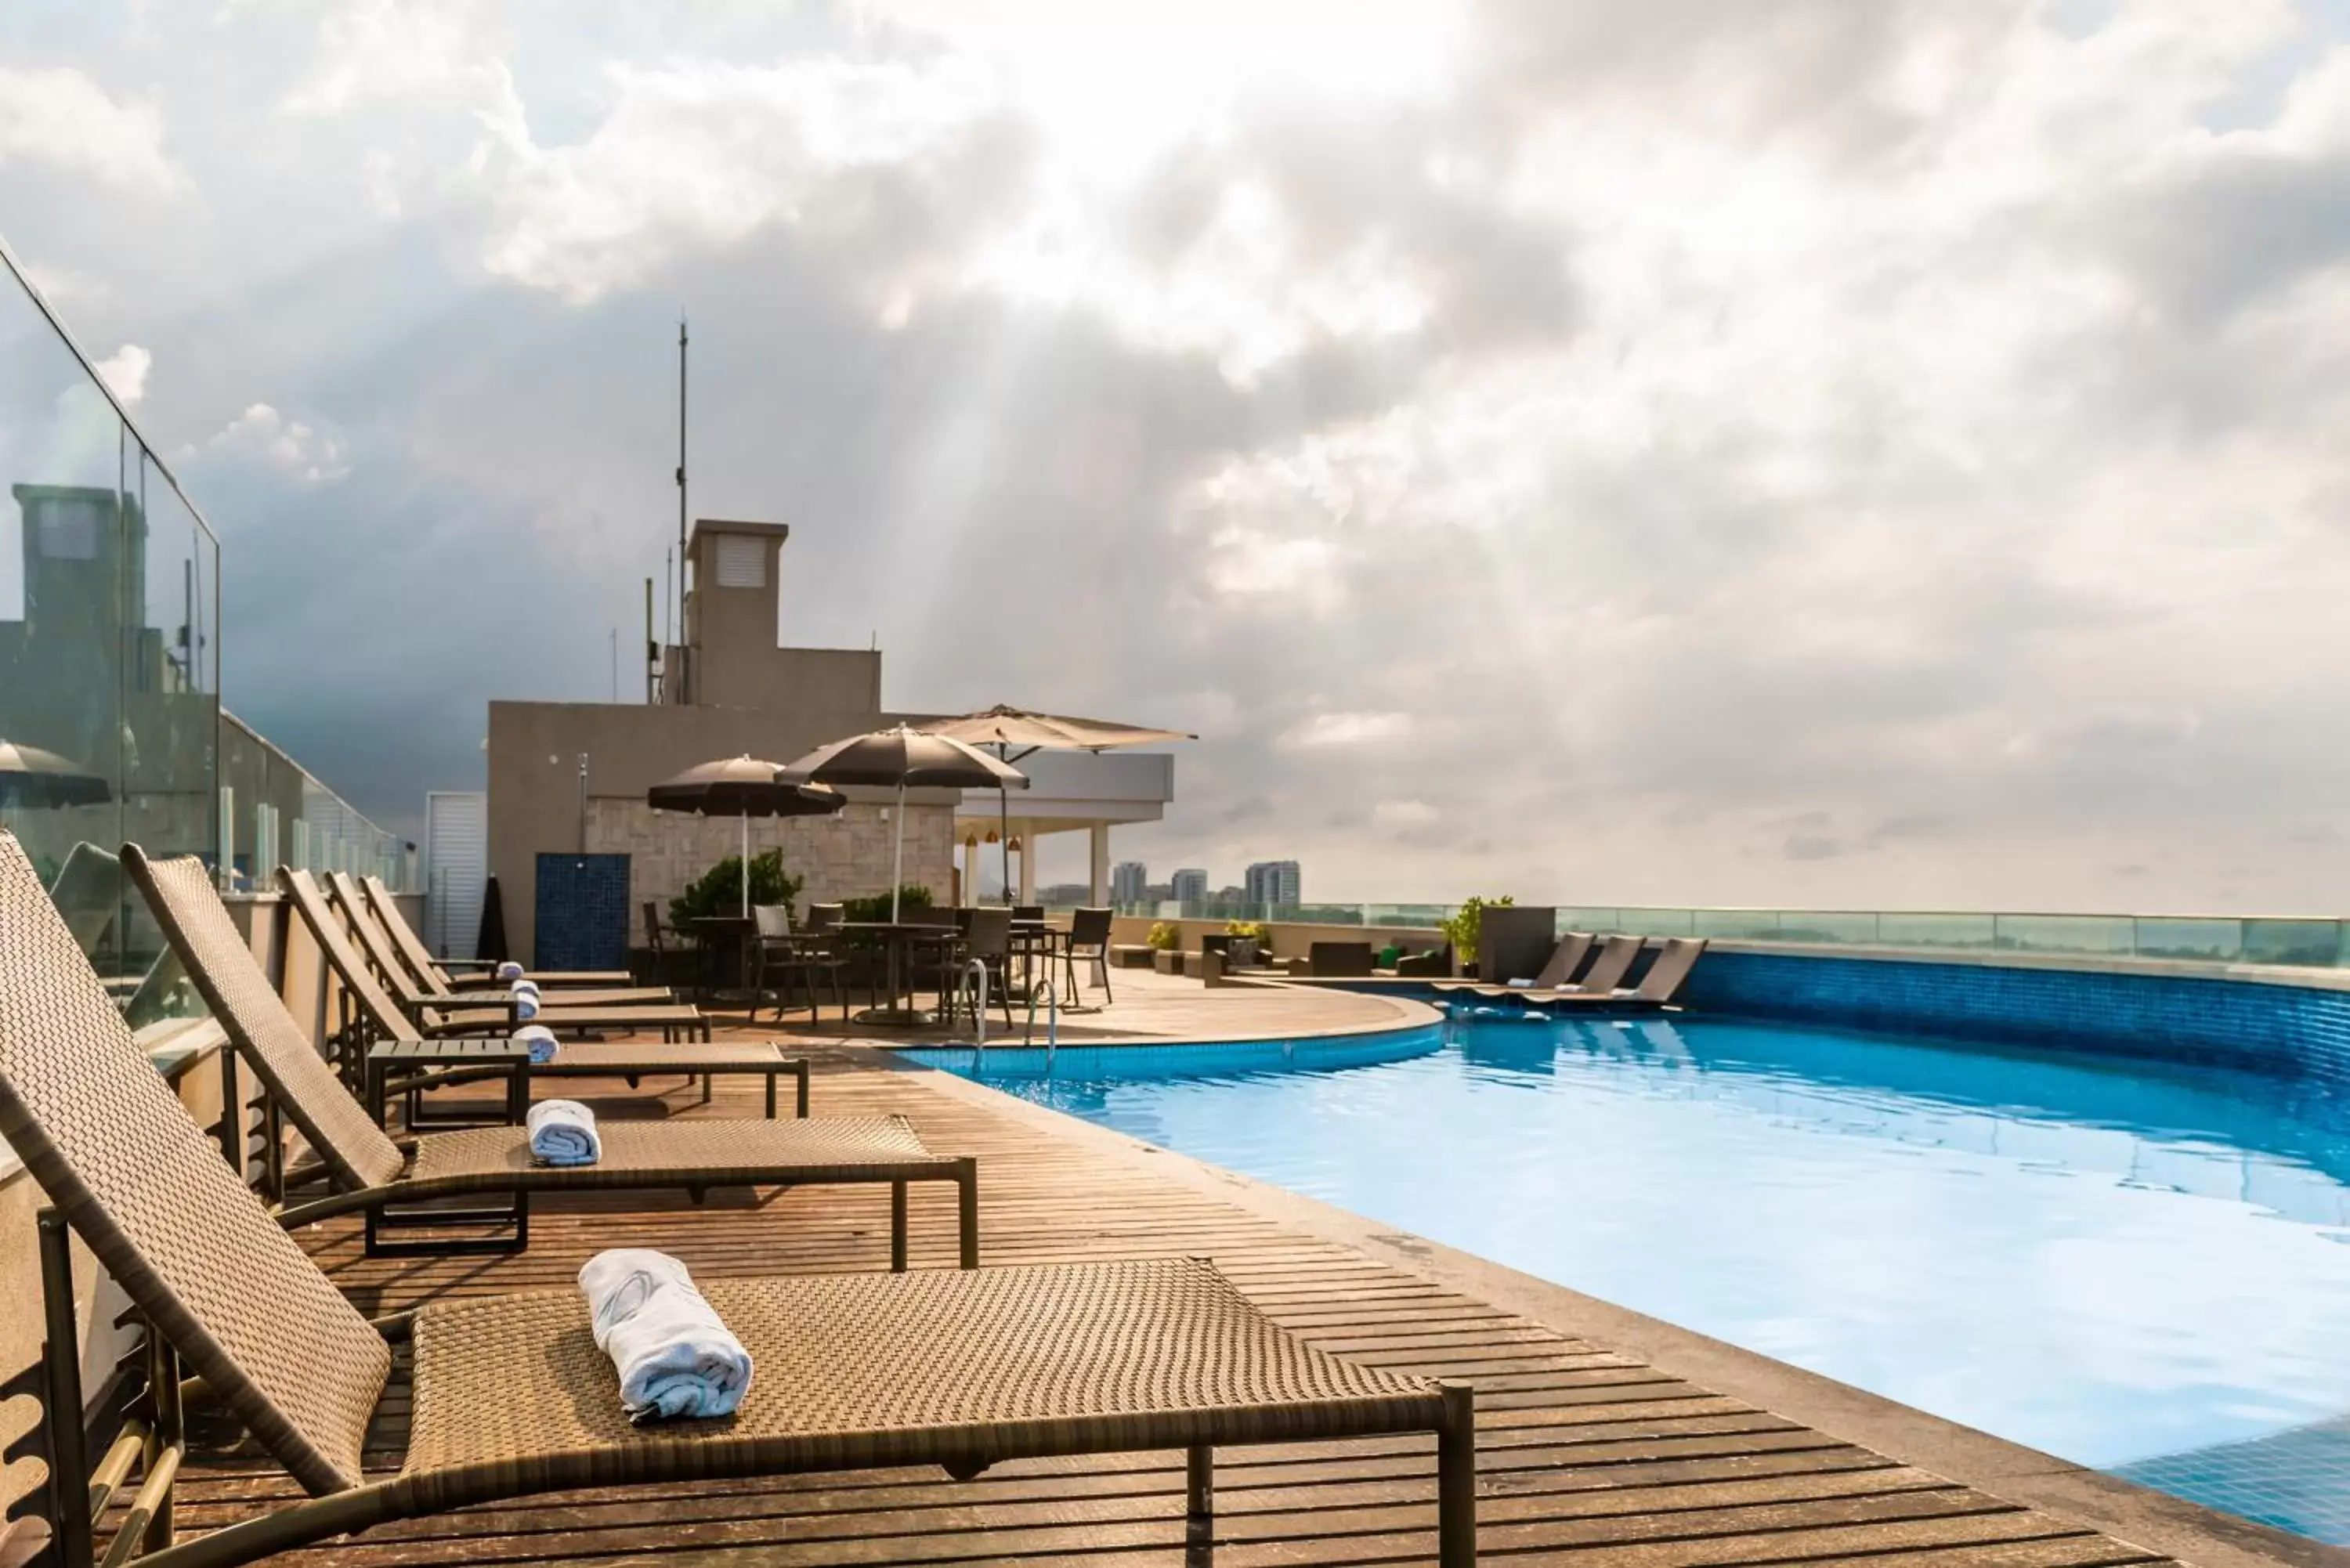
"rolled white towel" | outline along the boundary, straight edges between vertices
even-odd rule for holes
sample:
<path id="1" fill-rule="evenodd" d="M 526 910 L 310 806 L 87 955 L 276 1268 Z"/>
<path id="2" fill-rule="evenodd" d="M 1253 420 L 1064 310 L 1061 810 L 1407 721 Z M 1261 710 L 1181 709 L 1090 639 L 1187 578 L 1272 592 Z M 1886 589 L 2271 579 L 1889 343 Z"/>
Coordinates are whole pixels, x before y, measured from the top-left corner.
<path id="1" fill-rule="evenodd" d="M 535 982 L 525 980 L 516 980 L 509 987 L 509 995 L 518 1021 L 526 1022 L 535 1017 L 540 1009 L 541 998 L 539 989 Z"/>
<path id="2" fill-rule="evenodd" d="M 1530 989 L 1534 985 L 1532 978 L 1514 978 L 1504 981 L 1507 987 L 1516 989 Z"/>
<path id="3" fill-rule="evenodd" d="M 526 1120 L 530 1151 L 535 1158 L 548 1165 L 567 1167 L 595 1164 L 600 1158 L 600 1144 L 592 1110 L 575 1100 L 553 1099 L 537 1102 L 529 1110 Z"/>
<path id="4" fill-rule="evenodd" d="M 615 1363 L 624 1410 L 636 1424 L 671 1417 L 706 1418 L 733 1414 L 752 1382 L 752 1357 L 693 1284 L 684 1264 L 668 1254 L 646 1249 L 614 1249 L 598 1253 L 583 1267 L 578 1281 L 588 1303 L 596 1343 Z"/>
<path id="5" fill-rule="evenodd" d="M 553 1061 L 558 1053 L 559 1044 L 552 1031 L 546 1027 L 533 1024 L 517 1031 L 511 1036 L 513 1043 L 526 1045 L 533 1064 L 545 1064 Z"/>
<path id="6" fill-rule="evenodd" d="M 518 962 L 511 961 L 499 962 L 494 971 L 494 978 L 500 981 L 509 982 L 522 980 L 525 972 L 523 966 Z"/>

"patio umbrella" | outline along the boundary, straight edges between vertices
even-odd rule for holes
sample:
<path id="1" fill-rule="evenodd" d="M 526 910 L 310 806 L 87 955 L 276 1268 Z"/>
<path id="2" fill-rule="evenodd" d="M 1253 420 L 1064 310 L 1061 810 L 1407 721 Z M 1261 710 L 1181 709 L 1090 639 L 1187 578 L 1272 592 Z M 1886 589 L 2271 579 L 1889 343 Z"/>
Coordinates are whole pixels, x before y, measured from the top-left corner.
<path id="1" fill-rule="evenodd" d="M 899 919 L 905 791 L 910 787 L 996 788 L 1028 787 L 1024 774 L 961 741 L 901 725 L 826 744 L 787 766 L 785 776 L 820 784 L 895 787 L 898 791 L 891 895 L 891 924 Z"/>
<path id="2" fill-rule="evenodd" d="M 0 739 L 0 805 L 15 806 L 56 807 L 103 803 L 112 797 L 106 779 L 84 771 L 79 765 L 54 753 Z"/>
<path id="3" fill-rule="evenodd" d="M 1198 740 L 1196 734 L 1128 725 L 1107 721 L 1048 714 L 1001 703 L 987 710 L 927 725 L 929 732 L 972 743 L 994 745 L 999 759 L 1010 763 L 1042 749 L 1083 750 L 1096 753 L 1119 747 Z M 1012 902 L 1009 860 L 1008 799 L 1000 791 L 999 805 L 1004 902 Z"/>
<path id="4" fill-rule="evenodd" d="M 830 788 L 780 778 L 780 765 L 744 755 L 697 765 L 648 790 L 647 802 L 653 809 L 706 815 L 736 815 L 741 820 L 742 914 L 748 919 L 748 821 L 753 817 L 785 817 L 837 813 L 847 802 Z"/>

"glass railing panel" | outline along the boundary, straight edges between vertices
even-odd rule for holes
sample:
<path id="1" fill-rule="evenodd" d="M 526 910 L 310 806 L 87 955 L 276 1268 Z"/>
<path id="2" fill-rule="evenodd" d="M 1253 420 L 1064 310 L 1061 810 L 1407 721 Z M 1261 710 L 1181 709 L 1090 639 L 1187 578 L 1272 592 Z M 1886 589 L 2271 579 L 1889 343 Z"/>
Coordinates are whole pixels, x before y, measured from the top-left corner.
<path id="1" fill-rule="evenodd" d="M 2026 914 L 2001 914 L 1996 917 L 1996 946 L 2004 950 L 2126 956 L 2133 951 L 2135 919 L 2126 916 Z"/>
<path id="2" fill-rule="evenodd" d="M 1778 917 L 1780 941 L 1842 945 L 1875 945 L 1880 940 L 1878 917 L 1873 913 L 1841 911 L 1781 911 Z"/>
<path id="3" fill-rule="evenodd" d="M 1555 929 L 1560 935 L 1569 931 L 1582 931 L 1600 933 L 1620 930 L 1623 911 L 1614 907 L 1587 907 L 1562 906 L 1555 909 Z"/>
<path id="4" fill-rule="evenodd" d="M 2244 956 L 2244 922 L 2233 919 L 2182 917 L 2138 917 L 2135 923 L 2135 952 L 2138 957 L 2207 961 L 2237 961 Z M 2332 934 L 2331 922 L 2327 922 L 2329 943 Z"/>
<path id="5" fill-rule="evenodd" d="M 1711 940 L 1766 941 L 1780 940 L 1781 918 L 1776 910 L 1700 909 L 1691 911 L 1691 928 L 1689 934 Z"/>
<path id="6" fill-rule="evenodd" d="M 1694 935 L 1695 911 L 1688 909 L 1627 908 L 1620 910 L 1612 929 L 1622 934 L 1662 937 Z"/>
<path id="7" fill-rule="evenodd" d="M 0 473 L 8 492 L 0 501 L 0 825 L 15 834 L 58 904 L 76 940 L 110 984 L 123 982 L 125 888 L 114 854 L 120 843 L 125 782 L 120 691 L 126 428 L 78 358 L 7 275 L 0 272 Z"/>
<path id="8" fill-rule="evenodd" d="M 1877 944 L 1889 947 L 1987 949 L 1996 946 L 1997 937 L 1995 915 L 1950 912 L 1884 912 L 1876 917 Z"/>
<path id="9" fill-rule="evenodd" d="M 1362 906 L 1364 925 L 1377 927 L 1429 929 L 1440 926 L 1454 912 L 1450 905 L 1424 904 L 1368 904 Z"/>
<path id="10" fill-rule="evenodd" d="M 2255 919 L 2243 920 L 2243 961 L 2261 964 L 2330 966 L 2339 963 L 2342 945 L 2341 921 L 2301 919 Z"/>

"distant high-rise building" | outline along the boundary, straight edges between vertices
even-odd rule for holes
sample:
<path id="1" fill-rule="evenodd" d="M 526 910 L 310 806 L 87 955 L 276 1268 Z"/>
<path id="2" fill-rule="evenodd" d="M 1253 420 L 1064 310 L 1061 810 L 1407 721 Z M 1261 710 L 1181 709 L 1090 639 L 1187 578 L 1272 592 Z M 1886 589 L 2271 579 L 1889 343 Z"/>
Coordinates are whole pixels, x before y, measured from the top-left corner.
<path id="1" fill-rule="evenodd" d="M 1200 868 L 1182 868 L 1174 872 L 1170 879 L 1170 897 L 1177 901 L 1197 903 L 1205 901 L 1209 892 L 1208 872 Z"/>
<path id="2" fill-rule="evenodd" d="M 1244 875 L 1244 898 L 1253 904 L 1294 907 L 1301 903 L 1301 876 L 1299 863 L 1293 859 L 1254 863 L 1248 867 Z"/>
<path id="3" fill-rule="evenodd" d="M 1146 900 L 1149 883 L 1147 864 L 1139 861 L 1126 861 L 1116 864 L 1111 872 L 1110 895 L 1113 904 L 1122 906 L 1140 903 Z"/>

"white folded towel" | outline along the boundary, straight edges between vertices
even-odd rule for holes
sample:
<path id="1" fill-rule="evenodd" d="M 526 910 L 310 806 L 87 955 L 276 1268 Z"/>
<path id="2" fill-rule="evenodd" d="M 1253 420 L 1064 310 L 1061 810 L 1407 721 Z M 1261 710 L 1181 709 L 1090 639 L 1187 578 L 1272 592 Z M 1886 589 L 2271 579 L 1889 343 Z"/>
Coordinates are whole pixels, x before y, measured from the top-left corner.
<path id="1" fill-rule="evenodd" d="M 516 980 L 510 985 L 509 993 L 517 1019 L 525 1023 L 535 1017 L 540 1007 L 540 992 L 536 983 L 525 980 Z"/>
<path id="2" fill-rule="evenodd" d="M 525 973 L 523 966 L 518 962 L 507 961 L 499 963 L 494 971 L 494 978 L 500 981 L 520 981 Z"/>
<path id="3" fill-rule="evenodd" d="M 578 1280 L 588 1304 L 596 1344 L 611 1358 L 619 1376 L 623 1407 L 635 1424 L 672 1417 L 706 1418 L 729 1415 L 737 1408 L 752 1380 L 752 1357 L 692 1283 L 685 1265 L 668 1254 L 646 1249 L 614 1249 L 598 1253 L 584 1265 Z"/>
<path id="4" fill-rule="evenodd" d="M 533 1024 L 516 1031 L 511 1037 L 513 1043 L 526 1045 L 533 1064 L 545 1064 L 553 1061 L 558 1053 L 559 1044 L 552 1031 L 546 1027 Z"/>
<path id="5" fill-rule="evenodd" d="M 600 1144 L 592 1110 L 577 1101 L 552 1098 L 533 1105 L 525 1120 L 533 1157 L 548 1165 L 570 1167 L 595 1164 L 600 1158 Z"/>
<path id="6" fill-rule="evenodd" d="M 1531 989 L 1534 981 L 1530 978 L 1509 979 L 1505 983 L 1509 988 L 1524 989 Z"/>

